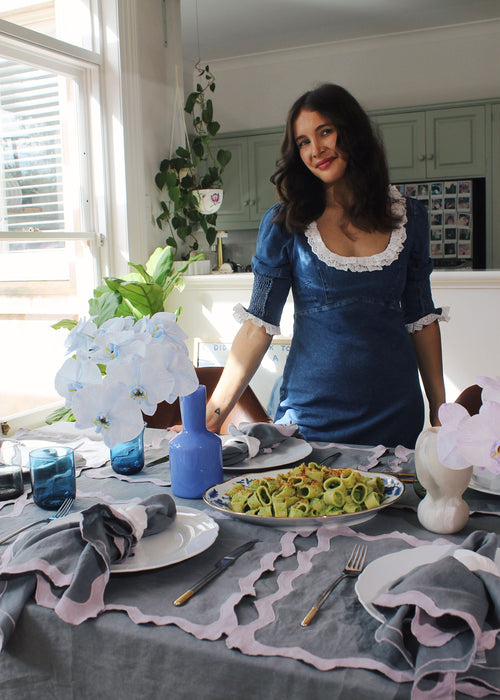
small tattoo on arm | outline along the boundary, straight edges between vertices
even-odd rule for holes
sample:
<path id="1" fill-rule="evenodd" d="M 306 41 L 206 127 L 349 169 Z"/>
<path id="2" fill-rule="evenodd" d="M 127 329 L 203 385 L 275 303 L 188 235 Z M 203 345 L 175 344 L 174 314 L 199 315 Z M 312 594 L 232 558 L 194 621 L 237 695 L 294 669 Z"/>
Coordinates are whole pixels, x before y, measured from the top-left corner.
<path id="1" fill-rule="evenodd" d="M 221 411 L 220 412 L 220 408 L 216 408 L 214 411 L 215 414 L 220 415 Z"/>

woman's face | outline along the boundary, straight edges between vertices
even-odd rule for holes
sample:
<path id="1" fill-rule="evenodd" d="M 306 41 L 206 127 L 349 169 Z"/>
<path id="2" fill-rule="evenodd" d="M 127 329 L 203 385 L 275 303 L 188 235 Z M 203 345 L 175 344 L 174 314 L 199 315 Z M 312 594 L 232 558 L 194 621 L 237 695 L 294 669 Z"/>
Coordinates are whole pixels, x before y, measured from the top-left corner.
<path id="1" fill-rule="evenodd" d="M 347 164 L 347 155 L 341 152 L 337 147 L 337 132 L 335 127 L 328 119 L 317 112 L 304 109 L 299 112 L 294 125 L 294 137 L 301 158 L 307 168 L 328 187 L 333 185 L 343 177 Z"/>

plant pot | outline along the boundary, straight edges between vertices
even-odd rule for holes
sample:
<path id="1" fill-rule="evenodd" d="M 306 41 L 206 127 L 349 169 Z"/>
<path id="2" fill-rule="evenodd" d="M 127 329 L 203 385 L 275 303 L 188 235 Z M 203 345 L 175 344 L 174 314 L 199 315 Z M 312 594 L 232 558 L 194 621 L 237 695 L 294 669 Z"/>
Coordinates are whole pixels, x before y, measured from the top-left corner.
<path id="1" fill-rule="evenodd" d="M 210 274 L 211 270 L 211 261 L 208 259 L 197 261 L 189 265 L 188 269 L 183 273 L 184 277 L 188 276 L 206 274 Z M 173 270 L 176 271 L 185 264 L 185 261 L 174 261 L 173 266 Z"/>
<path id="2" fill-rule="evenodd" d="M 192 191 L 198 201 L 198 208 L 201 214 L 207 215 L 216 213 L 221 207 L 223 199 L 223 189 L 199 189 Z"/>

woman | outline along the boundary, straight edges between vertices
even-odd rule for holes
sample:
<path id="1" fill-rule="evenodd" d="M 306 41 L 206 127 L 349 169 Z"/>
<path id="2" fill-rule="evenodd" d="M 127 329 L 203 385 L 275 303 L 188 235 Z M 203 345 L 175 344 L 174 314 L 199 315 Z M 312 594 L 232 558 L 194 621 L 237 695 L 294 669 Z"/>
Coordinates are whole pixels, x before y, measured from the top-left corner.
<path id="1" fill-rule="evenodd" d="M 433 266 L 429 258 L 428 214 L 424 206 L 389 186 L 385 154 L 362 107 L 344 88 L 326 83 L 300 97 L 289 112 L 277 170 L 272 178 L 281 202 L 267 212 L 260 225 L 256 253 L 252 262 L 255 280 L 249 309 L 237 306 L 234 314 L 243 324 L 234 341 L 222 377 L 207 407 L 207 426 L 216 432 L 257 369 L 274 335 L 279 333 L 280 315 L 291 287 L 294 300 L 294 328 L 290 351 L 284 372 L 276 423 L 297 423 L 306 440 L 413 447 L 423 425 L 424 410 L 418 375 L 419 369 L 428 399 L 431 424 L 438 425 L 437 410 L 445 400 L 439 326 L 442 310 L 434 307 L 428 280 Z"/>

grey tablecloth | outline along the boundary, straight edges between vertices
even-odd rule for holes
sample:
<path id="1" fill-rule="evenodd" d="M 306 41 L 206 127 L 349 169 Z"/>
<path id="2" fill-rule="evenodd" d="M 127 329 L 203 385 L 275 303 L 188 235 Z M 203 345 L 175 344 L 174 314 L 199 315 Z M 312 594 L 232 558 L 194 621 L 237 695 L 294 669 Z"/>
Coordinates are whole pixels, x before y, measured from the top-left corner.
<path id="1" fill-rule="evenodd" d="M 344 581 L 338 593 L 330 598 L 310 628 L 300 629 L 300 621 L 321 589 L 342 569 L 347 553 L 357 541 L 369 544 L 369 560 L 387 553 L 432 542 L 460 542 L 475 529 L 500 531 L 500 518 L 487 512 L 500 512 L 500 499 L 468 491 L 475 511 L 463 533 L 441 539 L 419 526 L 415 512 L 418 500 L 411 486 L 398 504 L 357 527 L 334 527 L 299 534 L 237 522 L 230 518 L 219 518 L 220 534 L 213 546 L 196 557 L 164 569 L 112 576 L 104 597 L 108 612 L 76 627 L 62 623 L 51 611 L 31 603 L 26 606 L 17 629 L 0 658 L 0 697 L 4 700 L 22 698 L 97 698 L 120 694 L 123 698 L 163 697 L 166 692 L 177 698 L 200 696 L 206 698 L 271 698 L 286 695 L 292 698 L 409 698 L 412 684 L 411 672 L 401 668 L 390 646 L 374 642 L 378 624 L 357 601 L 351 581 Z M 336 466 L 359 466 L 408 471 L 413 469 L 412 454 L 402 449 L 396 451 L 378 447 L 362 449 L 335 445 L 316 445 L 309 459 L 332 462 Z M 78 478 L 78 508 L 93 500 L 122 501 L 138 500 L 165 487 L 143 481 L 91 478 L 87 471 Z M 261 543 L 181 608 L 173 607 L 173 600 L 213 566 L 216 560 L 240 542 L 257 537 Z M 36 507 L 25 500 L 24 510 L 17 503 L 0 511 L 0 535 L 21 519 L 34 518 Z M 202 502 L 177 499 L 178 504 L 203 508 Z M 163 479 L 168 482 L 168 467 L 164 465 Z"/>

